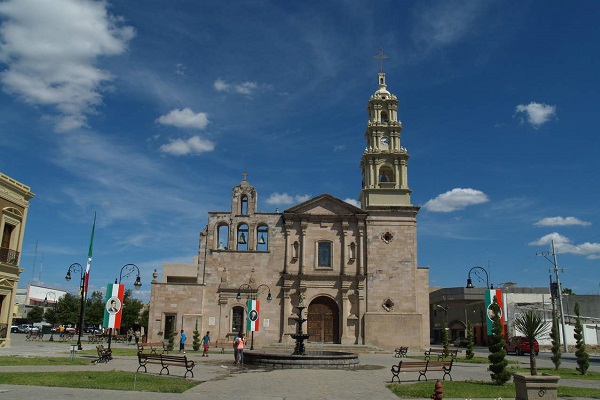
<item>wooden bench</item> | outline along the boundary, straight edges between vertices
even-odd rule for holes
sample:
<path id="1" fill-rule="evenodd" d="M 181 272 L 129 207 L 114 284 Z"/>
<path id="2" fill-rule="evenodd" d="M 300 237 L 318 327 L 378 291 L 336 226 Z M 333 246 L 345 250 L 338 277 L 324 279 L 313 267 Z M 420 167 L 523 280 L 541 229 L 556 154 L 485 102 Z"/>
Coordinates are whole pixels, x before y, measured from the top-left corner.
<path id="1" fill-rule="evenodd" d="M 112 360 L 112 351 L 111 349 L 107 349 L 102 345 L 97 345 L 96 347 L 98 355 L 98 358 L 92 361 L 94 363 L 98 363 L 98 362 L 102 363 L 106 363 L 111 360 Z"/>
<path id="2" fill-rule="evenodd" d="M 188 360 L 185 355 L 173 355 L 149 353 L 138 352 L 139 367 L 136 372 L 138 372 L 143 367 L 145 372 L 147 372 L 146 364 L 158 364 L 162 366 L 159 375 L 162 375 L 163 370 L 166 370 L 166 374 L 170 375 L 169 366 L 179 366 L 187 368 L 183 378 L 186 378 L 188 373 L 190 373 L 192 378 L 194 377 L 193 370 L 195 364 L 193 360 Z"/>
<path id="3" fill-rule="evenodd" d="M 438 362 L 439 361 L 446 359 L 444 358 L 450 357 L 450 359 L 455 361 L 458 355 L 459 350 L 457 349 L 450 349 L 446 350 L 442 348 L 429 348 L 431 349 L 425 351 L 424 353 L 425 357 L 426 360 L 430 360 L 431 356 L 433 355 L 437 355 Z"/>
<path id="4" fill-rule="evenodd" d="M 89 335 L 88 338 L 88 342 L 91 343 L 103 343 L 104 339 L 104 336 L 100 335 Z"/>
<path id="5" fill-rule="evenodd" d="M 74 336 L 74 332 L 64 332 L 62 336 L 60 336 L 60 339 L 63 341 L 68 341 L 73 340 Z"/>
<path id="6" fill-rule="evenodd" d="M 161 350 L 161 354 L 165 354 L 164 353 L 168 354 L 168 344 L 165 344 L 167 343 L 160 341 L 162 342 L 153 342 L 151 343 L 147 342 L 143 343 L 139 343 L 137 344 L 138 352 L 143 352 L 145 348 L 146 349 L 149 349 L 149 353 L 152 354 L 157 354 L 157 350 Z"/>
<path id="7" fill-rule="evenodd" d="M 408 346 L 404 346 L 395 349 L 395 357 L 401 358 L 407 356 L 408 348 Z"/>
<path id="8" fill-rule="evenodd" d="M 221 348 L 221 352 L 223 355 L 225 347 L 232 348 L 233 350 L 234 338 L 239 334 L 235 333 L 229 333 L 227 334 L 226 334 L 225 338 L 218 338 L 215 343 L 214 347 L 219 347 Z"/>
<path id="9" fill-rule="evenodd" d="M 41 340 L 42 340 L 44 335 L 41 331 L 37 332 L 31 332 L 31 331 L 27 333 L 26 337 L 26 341 Z"/>
<path id="10" fill-rule="evenodd" d="M 426 374 L 431 371 L 440 371 L 444 373 L 443 378 L 444 381 L 446 376 L 448 376 L 452 382 L 451 371 L 453 360 L 447 361 L 411 361 L 401 360 L 397 365 L 393 365 L 391 369 L 392 375 L 392 383 L 396 378 L 400 384 L 399 374 L 403 372 L 419 372 L 418 382 L 424 376 L 427 382 Z"/>

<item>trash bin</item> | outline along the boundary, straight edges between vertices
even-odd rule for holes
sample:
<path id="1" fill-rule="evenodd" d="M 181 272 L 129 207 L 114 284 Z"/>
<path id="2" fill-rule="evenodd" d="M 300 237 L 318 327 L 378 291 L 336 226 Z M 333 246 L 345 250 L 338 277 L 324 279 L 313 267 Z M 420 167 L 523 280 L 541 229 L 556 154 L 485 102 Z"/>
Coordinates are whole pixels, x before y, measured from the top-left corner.
<path id="1" fill-rule="evenodd" d="M 51 334 L 51 328 L 53 328 L 49 325 L 46 325 L 42 326 L 42 333 L 45 334 Z"/>

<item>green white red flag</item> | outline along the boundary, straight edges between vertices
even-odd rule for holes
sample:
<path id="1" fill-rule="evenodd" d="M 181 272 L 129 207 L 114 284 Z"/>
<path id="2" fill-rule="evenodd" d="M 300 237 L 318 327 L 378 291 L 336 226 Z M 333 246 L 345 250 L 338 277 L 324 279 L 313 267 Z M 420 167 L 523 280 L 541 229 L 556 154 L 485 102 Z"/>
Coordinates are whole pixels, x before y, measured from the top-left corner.
<path id="1" fill-rule="evenodd" d="M 492 331 L 493 323 L 492 319 L 495 314 L 491 308 L 491 304 L 493 304 L 495 298 L 500 310 L 500 322 L 503 327 L 503 333 L 505 329 L 505 324 L 504 311 L 502 291 L 499 289 L 489 289 L 485 291 L 485 298 L 487 321 L 487 329 L 488 335 L 492 335 Z"/>
<path id="2" fill-rule="evenodd" d="M 96 212 L 94 215 L 94 220 L 92 229 L 90 242 L 89 246 L 88 257 L 87 261 L 85 274 L 84 279 L 84 294 L 83 292 L 84 299 L 87 295 L 88 291 L 89 276 L 92 259 L 92 255 L 93 245 L 95 227 L 96 217 Z"/>
<path id="3" fill-rule="evenodd" d="M 248 309 L 247 318 L 247 331 L 259 331 L 259 314 L 260 302 L 257 300 L 248 300 L 247 305 L 247 311 Z"/>
<path id="4" fill-rule="evenodd" d="M 103 328 L 113 328 L 118 329 L 121 325 L 122 310 L 125 288 L 125 284 L 108 284 L 107 287 L 105 302 Z"/>

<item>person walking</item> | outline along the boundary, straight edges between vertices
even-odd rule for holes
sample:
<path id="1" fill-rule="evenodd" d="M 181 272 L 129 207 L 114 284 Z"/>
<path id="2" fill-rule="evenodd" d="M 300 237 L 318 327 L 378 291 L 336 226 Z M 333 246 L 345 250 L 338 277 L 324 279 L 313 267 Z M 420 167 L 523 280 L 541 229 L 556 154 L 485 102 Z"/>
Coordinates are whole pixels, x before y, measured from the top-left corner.
<path id="1" fill-rule="evenodd" d="M 179 353 L 183 352 L 184 355 L 185 353 L 185 342 L 187 338 L 187 337 L 185 334 L 183 328 L 180 333 L 180 346 Z"/>
<path id="2" fill-rule="evenodd" d="M 237 364 L 243 364 L 243 354 L 244 346 L 246 342 L 245 336 L 242 332 L 236 340 L 236 346 L 235 350 L 236 354 L 236 360 Z"/>
<path id="3" fill-rule="evenodd" d="M 208 357 L 208 353 L 210 342 L 210 333 L 211 332 L 207 331 L 205 336 L 202 338 L 203 348 L 203 352 L 202 357 Z"/>

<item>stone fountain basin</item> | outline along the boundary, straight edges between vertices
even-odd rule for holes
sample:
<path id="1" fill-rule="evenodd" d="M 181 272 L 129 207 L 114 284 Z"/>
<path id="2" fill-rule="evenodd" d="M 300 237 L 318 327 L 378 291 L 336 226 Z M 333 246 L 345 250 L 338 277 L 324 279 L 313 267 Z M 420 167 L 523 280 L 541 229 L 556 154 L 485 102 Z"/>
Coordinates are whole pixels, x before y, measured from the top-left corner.
<path id="1" fill-rule="evenodd" d="M 326 369 L 355 369 L 359 365 L 358 354 L 345 352 L 333 351 L 306 351 L 306 355 L 296 355 L 290 354 L 286 351 L 252 351 L 244 350 L 244 363 L 275 368 L 303 368 Z"/>

